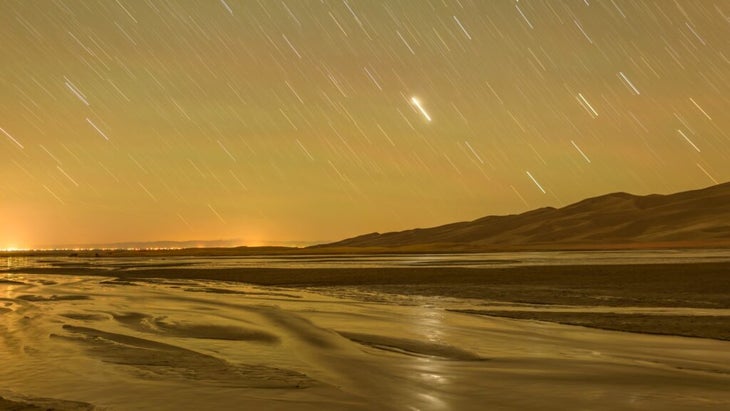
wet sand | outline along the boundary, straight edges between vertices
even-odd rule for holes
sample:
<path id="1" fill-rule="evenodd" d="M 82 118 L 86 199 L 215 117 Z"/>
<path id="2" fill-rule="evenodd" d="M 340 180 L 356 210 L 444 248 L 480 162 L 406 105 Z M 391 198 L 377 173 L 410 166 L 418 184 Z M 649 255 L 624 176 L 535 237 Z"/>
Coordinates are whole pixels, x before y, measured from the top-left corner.
<path id="1" fill-rule="evenodd" d="M 354 287 L 366 292 L 465 298 L 532 305 L 563 305 L 583 307 L 601 306 L 620 307 L 653 307 L 730 308 L 730 263 L 543 266 L 492 268 L 437 267 L 407 268 L 385 267 L 379 268 L 323 269 L 269 269 L 241 268 L 220 270 L 172 269 L 151 269 L 122 274 L 119 278 L 138 277 L 158 277 L 214 279 L 290 287 Z M 490 314 L 506 317 L 546 321 L 623 331 L 727 339 L 730 328 L 730 318 L 727 314 L 703 316 L 693 315 L 674 316 L 658 315 L 576 313 L 572 314 L 530 311 L 501 313 L 493 309 Z"/>
<path id="2" fill-rule="evenodd" d="M 453 267 L 334 269 L 212 269 L 171 268 L 98 270 L 69 267 L 25 269 L 26 273 L 5 270 L 0 288 L 0 350 L 8 355 L 0 370 L 4 401 L 26 404 L 25 409 L 46 409 L 43 401 L 56 401 L 54 409 L 136 409 L 394 409 L 444 410 L 449 409 L 714 409 L 730 407 L 730 342 L 718 340 L 728 328 L 728 263 L 541 267 L 482 269 Z M 668 333 L 683 334 L 689 331 L 707 339 L 645 334 L 658 326 Z M 629 333 L 565 325 L 558 322 L 640 331 Z"/>
<path id="3" fill-rule="evenodd" d="M 578 265 L 559 265 L 481 268 L 459 267 L 289 268 L 186 268 L 171 264 L 167 267 L 130 269 L 124 268 L 105 269 L 90 267 L 68 266 L 8 269 L 5 273 L 93 275 L 114 276 L 121 280 L 141 278 L 197 279 L 230 281 L 261 285 L 288 287 L 325 287 L 346 286 L 398 291 L 405 294 L 435 295 L 542 304 L 578 304 L 624 306 L 662 306 L 730 308 L 730 263 L 726 262 L 710 263 Z"/>
<path id="4" fill-rule="evenodd" d="M 11 411 L 50 411 L 54 410 L 73 411 L 87 411 L 94 410 L 94 406 L 90 404 L 80 402 L 59 400 L 48 398 L 36 398 L 16 397 L 12 399 L 0 397 L 0 410 Z"/>
<path id="5" fill-rule="evenodd" d="M 322 287 L 345 286 L 381 287 L 396 290 L 398 286 L 408 286 L 399 290 L 410 294 L 437 295 L 543 304 L 595 304 L 619 306 L 669 306 L 730 308 L 730 263 L 721 263 L 542 266 L 491 268 L 443 267 L 404 268 L 400 267 L 356 268 L 249 268 L 203 269 L 170 268 L 160 269 L 141 269 L 132 271 L 96 272 L 89 270 L 88 274 L 114 275 L 122 279 L 163 277 L 168 278 L 220 280 L 289 287 Z M 56 269 L 38 270 L 53 273 Z"/>
<path id="6" fill-rule="evenodd" d="M 620 331 L 705 338 L 711 338 L 730 341 L 730 313 L 719 315 L 681 315 L 665 314 L 605 313 L 585 311 L 581 312 L 562 312 L 535 310 L 525 311 L 511 310 L 507 311 L 493 310 L 455 310 L 464 313 L 489 316 L 554 322 L 563 324 L 599 328 L 603 329 Z"/>
<path id="7" fill-rule="evenodd" d="M 261 285 L 300 288 L 333 289 L 344 287 L 361 291 L 351 296 L 368 298 L 368 293 L 464 298 L 506 303 L 545 306 L 545 311 L 502 312 L 493 309 L 479 313 L 505 317 L 549 321 L 623 331 L 727 339 L 730 320 L 728 314 L 708 315 L 674 315 L 670 321 L 668 315 L 628 315 L 620 312 L 613 316 L 595 314 L 590 311 L 569 314 L 550 312 L 550 306 L 597 307 L 674 307 L 730 309 L 730 262 L 713 263 L 673 264 L 631 264 L 479 268 L 457 267 L 424 267 L 414 268 L 392 267 L 366 268 L 234 268 L 208 269 L 176 267 L 108 271 L 89 268 L 55 267 L 24 270 L 28 272 L 61 274 L 72 273 L 94 275 L 115 275 L 118 281 L 147 278 L 201 279 L 230 281 Z"/>

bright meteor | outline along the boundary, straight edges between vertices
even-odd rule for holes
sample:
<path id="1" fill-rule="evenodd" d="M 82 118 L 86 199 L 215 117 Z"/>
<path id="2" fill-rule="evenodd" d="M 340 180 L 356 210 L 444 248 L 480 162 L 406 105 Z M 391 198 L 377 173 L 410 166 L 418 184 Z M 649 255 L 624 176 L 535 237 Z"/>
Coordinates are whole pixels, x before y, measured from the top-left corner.
<path id="1" fill-rule="evenodd" d="M 412 104 L 414 104 L 419 110 L 421 112 L 428 122 L 431 122 L 432 120 L 428 113 L 426 111 L 422 106 L 420 102 L 416 97 L 412 97 L 411 100 Z"/>

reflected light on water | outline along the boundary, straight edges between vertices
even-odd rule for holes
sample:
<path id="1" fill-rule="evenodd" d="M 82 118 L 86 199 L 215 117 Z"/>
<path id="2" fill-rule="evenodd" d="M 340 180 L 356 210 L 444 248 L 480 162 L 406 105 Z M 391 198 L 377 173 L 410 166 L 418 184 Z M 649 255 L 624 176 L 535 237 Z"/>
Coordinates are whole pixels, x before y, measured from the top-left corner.
<path id="1" fill-rule="evenodd" d="M 427 338 L 428 341 L 434 343 L 444 343 L 442 330 L 443 310 L 435 308 L 436 307 L 425 305 L 427 306 L 418 306 L 416 314 L 416 320 L 413 322 L 417 332 Z"/>
<path id="2" fill-rule="evenodd" d="M 27 257 L 6 257 L 5 260 L 6 260 L 4 265 L 9 269 L 13 268 L 22 267 L 26 267 L 30 264 Z"/>
<path id="3" fill-rule="evenodd" d="M 425 380 L 438 383 L 444 383 L 448 382 L 448 380 L 442 376 L 437 374 L 429 373 L 420 373 L 421 377 Z"/>
<path id="4" fill-rule="evenodd" d="M 444 326 L 443 321 L 443 311 L 429 305 L 417 306 L 414 313 L 415 317 L 413 323 L 417 333 L 425 337 L 429 342 L 437 344 L 445 344 L 442 330 Z M 423 358 L 419 363 L 419 368 L 424 371 L 419 374 L 423 379 L 430 383 L 438 383 L 443 384 L 447 382 L 447 379 L 443 377 L 443 364 L 439 361 L 435 361 L 429 358 Z M 445 403 L 436 396 L 430 385 L 425 385 L 426 392 L 421 392 L 417 395 L 428 403 L 428 409 L 441 409 L 445 407 Z"/>
<path id="5" fill-rule="evenodd" d="M 420 393 L 419 395 L 422 399 L 426 401 L 429 406 L 428 409 L 436 410 L 443 409 L 448 409 L 447 404 L 432 394 Z"/>

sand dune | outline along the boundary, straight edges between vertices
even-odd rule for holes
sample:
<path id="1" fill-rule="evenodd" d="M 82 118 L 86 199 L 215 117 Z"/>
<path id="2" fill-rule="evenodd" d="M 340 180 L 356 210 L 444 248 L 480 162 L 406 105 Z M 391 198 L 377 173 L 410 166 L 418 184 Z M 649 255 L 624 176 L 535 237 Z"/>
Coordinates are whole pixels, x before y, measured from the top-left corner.
<path id="1" fill-rule="evenodd" d="M 597 248 L 609 246 L 634 247 L 644 245 L 648 247 L 675 246 L 730 246 L 730 182 L 702 189 L 667 195 L 638 196 L 625 193 L 615 193 L 588 199 L 557 209 L 549 207 L 538 209 L 517 215 L 490 216 L 467 222 L 461 222 L 430 228 L 409 230 L 398 232 L 368 234 L 317 247 L 329 249 L 375 247 L 416 249 L 460 250 L 522 247 L 554 249 L 569 246 L 580 248 Z"/>

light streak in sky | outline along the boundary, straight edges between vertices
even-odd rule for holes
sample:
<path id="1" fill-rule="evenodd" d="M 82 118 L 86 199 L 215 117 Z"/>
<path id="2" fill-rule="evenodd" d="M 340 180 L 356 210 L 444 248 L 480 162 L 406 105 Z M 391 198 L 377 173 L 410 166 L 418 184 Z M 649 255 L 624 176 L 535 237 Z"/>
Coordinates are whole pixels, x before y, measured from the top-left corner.
<path id="1" fill-rule="evenodd" d="M 376 86 L 381 92 L 383 90 L 381 86 L 373 76 L 370 72 L 367 67 L 364 67 L 364 71 L 365 71 L 367 75 Z"/>
<path id="2" fill-rule="evenodd" d="M 226 223 L 226 222 L 223 218 L 211 204 L 208 204 L 209 209 L 216 215 L 221 222 Z"/>
<path id="3" fill-rule="evenodd" d="M 526 16 L 520 8 L 519 5 L 515 4 L 515 6 L 518 11 L 530 28 L 530 29 L 534 29 L 533 25 L 531 23 L 527 18 Z"/>
<path id="4" fill-rule="evenodd" d="M 22 149 L 24 149 L 24 146 L 19 142 L 11 135 L 6 131 L 2 128 L 0 128 L 0 132 L 1 131 L 12 141 Z"/>
<path id="5" fill-rule="evenodd" d="M 694 99 L 690 97 L 689 99 L 695 106 L 696 107 L 710 120 L 712 120 L 712 118 L 707 114 L 703 108 L 699 106 L 699 105 Z"/>
<path id="6" fill-rule="evenodd" d="M 685 135 L 685 133 L 678 129 L 679 134 L 698 152 L 701 152 L 701 150 L 697 147 L 693 141 L 689 139 L 689 137 Z"/>
<path id="7" fill-rule="evenodd" d="M 705 175 L 710 178 L 711 182 L 712 180 L 714 184 L 719 184 L 719 182 L 711 175 L 698 163 L 696 164 Z"/>
<path id="8" fill-rule="evenodd" d="M 158 201 L 156 197 L 140 182 L 138 182 L 138 184 L 146 193 L 152 200 L 156 202 Z"/>
<path id="9" fill-rule="evenodd" d="M 588 163 L 591 163 L 591 161 L 587 156 L 573 140 L 571 140 L 571 143 L 576 149 L 583 157 Z"/>
<path id="10" fill-rule="evenodd" d="M 588 41 L 591 44 L 593 44 L 593 42 L 591 38 L 588 35 L 580 24 L 577 20 L 574 20 L 575 25 L 576 25 L 584 36 Z"/>
<path id="11" fill-rule="evenodd" d="M 289 46 L 299 59 L 303 58 L 299 52 L 290 41 L 285 34 L 282 34 L 283 39 L 284 39 Z"/>
<path id="12" fill-rule="evenodd" d="M 471 40 L 472 38 L 470 34 L 468 33 L 466 29 L 459 20 L 456 16 L 452 16 L 453 18 L 459 26 L 468 39 Z"/>
<path id="13" fill-rule="evenodd" d="M 49 193 L 57 200 L 62 204 L 64 204 L 66 203 L 49 188 L 45 185 L 42 185 L 43 188 Z"/>
<path id="14" fill-rule="evenodd" d="M 89 106 L 90 105 L 86 98 L 80 90 L 67 79 L 66 80 L 65 84 L 69 90 L 87 106 Z"/>
<path id="15" fill-rule="evenodd" d="M 125 12 L 135 23 L 139 23 L 138 22 L 134 16 L 129 12 L 127 8 L 124 7 L 122 3 L 119 2 L 119 0 L 116 0 L 116 2 Z M 220 0 L 223 1 L 225 0 Z"/>
<path id="16" fill-rule="evenodd" d="M 44 145 L 40 144 L 39 143 L 39 147 L 42 149 L 59 164 L 61 164 L 61 161 L 47 149 Z"/>
<path id="17" fill-rule="evenodd" d="M 598 117 L 598 113 L 597 112 L 582 94 L 583 93 L 578 93 L 579 101 L 579 102 L 589 113 L 593 118 Z"/>
<path id="18" fill-rule="evenodd" d="M 633 84 L 626 76 L 623 72 L 619 72 L 618 74 L 622 79 L 633 91 L 636 95 L 640 95 L 640 93 L 636 87 Z"/>
<path id="19" fill-rule="evenodd" d="M 472 147 L 467 140 L 465 142 L 466 145 L 469 149 L 479 161 L 482 164 L 484 164 L 484 162 L 478 154 Z"/>
<path id="20" fill-rule="evenodd" d="M 102 131 L 88 118 L 86 118 L 86 121 L 106 140 L 109 141 L 109 139 L 106 134 Z"/>
<path id="21" fill-rule="evenodd" d="M 544 194 L 546 194 L 546 192 L 543 188 L 528 170 L 526 173 L 529 177 L 534 183 L 542 192 Z"/>
<path id="22" fill-rule="evenodd" d="M 222 149 L 234 162 L 237 161 L 236 159 L 231 153 L 223 144 L 220 140 L 217 140 L 217 141 L 219 145 Z"/>
<path id="23" fill-rule="evenodd" d="M 77 187 L 79 187 L 79 184 L 65 171 L 59 166 L 57 166 L 57 169 L 67 178 Z"/>
<path id="24" fill-rule="evenodd" d="M 222 4 L 227 10 L 231 15 L 233 15 L 233 11 L 230 6 L 229 6 L 225 0 L 220 0 Z"/>
<path id="25" fill-rule="evenodd" d="M 399 31 L 396 30 L 396 33 L 408 49 L 411 53 L 411 54 L 415 55 L 415 52 L 410 45 L 402 35 Z"/>
<path id="26" fill-rule="evenodd" d="M 306 148 L 301 142 L 299 139 L 295 139 L 297 143 L 304 152 L 310 159 L 310 160 L 314 161 L 314 158 Z"/>
<path id="27" fill-rule="evenodd" d="M 529 207 L 529 205 L 527 202 L 524 198 L 514 186 L 510 185 L 510 186 L 513 191 L 524 204 Z"/>
<path id="28" fill-rule="evenodd" d="M 412 97 L 411 100 L 412 104 L 414 104 L 422 114 L 428 122 L 429 122 L 433 121 L 429 115 L 423 107 L 420 101 L 416 97 Z"/>

